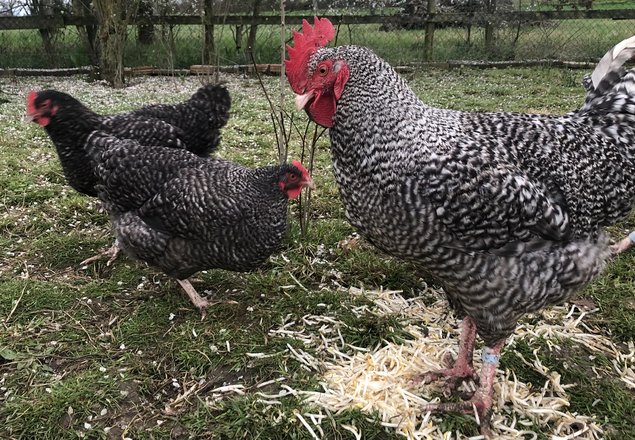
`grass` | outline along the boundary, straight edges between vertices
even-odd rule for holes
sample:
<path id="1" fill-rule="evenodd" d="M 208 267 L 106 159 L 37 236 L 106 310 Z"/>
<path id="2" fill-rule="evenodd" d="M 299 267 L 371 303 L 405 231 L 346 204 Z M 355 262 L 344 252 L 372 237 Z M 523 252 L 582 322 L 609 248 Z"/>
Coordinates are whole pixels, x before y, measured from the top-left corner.
<path id="1" fill-rule="evenodd" d="M 101 84 L 77 79 L 1 79 L 0 86 L 10 98 L 0 109 L 0 229 L 0 438 L 13 439 L 127 438 L 312 439 L 295 414 L 311 411 L 297 394 L 282 395 L 276 405 L 265 404 L 260 393 L 279 393 L 277 385 L 259 385 L 284 376 L 284 384 L 295 390 L 320 390 L 320 377 L 289 354 L 289 347 L 319 356 L 311 345 L 272 331 L 310 315 L 339 319 L 341 336 L 349 344 L 369 348 L 389 342 L 401 343 L 411 337 L 399 315 L 378 316 L 353 312 L 373 302 L 340 290 L 339 286 L 400 289 L 413 298 L 423 291 L 423 282 L 410 265 L 387 258 L 366 246 L 344 248 L 339 244 L 353 232 L 344 217 L 330 169 L 327 140 L 323 140 L 318 151 L 314 176 L 318 185 L 311 226 L 305 238 L 299 234 L 296 205 L 291 206 L 291 229 L 283 250 L 262 269 L 246 275 L 213 270 L 198 274 L 195 287 L 220 300 L 235 300 L 212 307 L 203 322 L 172 280 L 155 270 L 124 257 L 108 268 L 103 262 L 81 269 L 78 262 L 110 244 L 109 224 L 94 200 L 78 195 L 66 186 L 50 142 L 38 126 L 20 124 L 24 96 L 30 88 L 53 87 L 70 92 L 101 112 L 113 112 L 156 101 L 177 101 L 187 96 L 198 84 L 194 78 L 136 78 L 128 88 L 114 93 Z M 499 110 L 565 114 L 582 101 L 581 71 L 542 69 L 477 70 L 465 68 L 448 71 L 429 69 L 409 78 L 414 89 L 431 105 L 478 111 Z M 594 415 L 608 438 L 634 438 L 635 393 L 625 387 L 605 359 L 568 340 L 518 339 L 504 354 L 501 367 L 511 369 L 519 379 L 540 389 L 545 378 L 519 360 L 518 353 L 529 359 L 537 348 L 540 361 L 574 387 L 568 389 L 572 412 Z M 227 76 L 234 103 L 233 116 L 224 132 L 220 155 L 253 166 L 275 162 L 274 138 L 267 116 L 267 105 L 255 79 Z M 581 297 L 601 310 L 586 320 L 620 343 L 632 343 L 635 326 L 634 309 L 635 257 L 629 253 L 619 257 Z M 366 439 L 402 439 L 373 415 L 351 408 L 322 421 L 323 439 L 353 439 L 346 427 L 354 424 Z M 438 419 L 446 430 L 471 436 L 479 431 L 471 418 L 449 414 Z M 634 218 L 611 230 L 614 238 L 635 227 Z M 293 139 L 292 157 L 299 157 L 298 139 Z M 549 432 L 533 427 L 539 438 L 550 438 Z M 240 392 L 218 390 L 239 383 Z M 308 332 L 318 333 L 319 325 L 305 324 Z M 277 79 L 266 79 L 268 86 L 275 87 Z M 603 372 L 597 380 L 593 368 Z"/>

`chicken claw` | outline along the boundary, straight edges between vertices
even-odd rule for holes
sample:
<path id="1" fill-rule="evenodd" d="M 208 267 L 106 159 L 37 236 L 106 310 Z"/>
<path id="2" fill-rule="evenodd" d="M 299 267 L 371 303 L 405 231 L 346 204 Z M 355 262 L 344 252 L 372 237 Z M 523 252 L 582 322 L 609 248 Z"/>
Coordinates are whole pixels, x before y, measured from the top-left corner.
<path id="1" fill-rule="evenodd" d="M 444 369 L 428 372 L 422 375 L 420 379 L 423 384 L 428 384 L 443 378 L 445 378 L 445 386 L 444 395 L 449 396 L 456 393 L 463 383 L 478 382 L 478 377 L 473 367 L 473 353 L 476 335 L 476 323 L 471 317 L 465 317 L 460 326 L 461 330 L 460 335 L 459 353 L 456 362 L 448 352 L 443 362 L 449 367 Z M 468 391 L 466 395 L 460 397 L 469 397 L 472 392 Z"/>
<path id="2" fill-rule="evenodd" d="M 635 242 L 635 231 L 634 231 L 617 243 L 609 247 L 614 255 L 619 254 L 627 250 L 632 247 Z"/>
<path id="3" fill-rule="evenodd" d="M 109 266 L 116 260 L 121 250 L 116 241 L 111 247 L 100 253 L 92 257 L 86 259 L 81 262 L 79 266 L 84 266 L 90 263 L 92 263 L 105 257 L 110 257 L 107 262 L 105 266 Z"/>
<path id="4" fill-rule="evenodd" d="M 435 413 L 446 412 L 460 412 L 466 414 L 473 414 L 476 418 L 480 426 L 481 434 L 487 439 L 492 438 L 491 426 L 490 423 L 492 414 L 493 396 L 493 385 L 500 356 L 501 351 L 505 341 L 503 339 L 491 347 L 485 346 L 482 353 L 483 363 L 478 380 L 480 384 L 473 395 L 469 400 L 462 402 L 445 402 L 427 405 L 422 408 L 422 412 L 431 412 Z M 471 331 L 465 320 L 462 323 L 465 330 Z"/>

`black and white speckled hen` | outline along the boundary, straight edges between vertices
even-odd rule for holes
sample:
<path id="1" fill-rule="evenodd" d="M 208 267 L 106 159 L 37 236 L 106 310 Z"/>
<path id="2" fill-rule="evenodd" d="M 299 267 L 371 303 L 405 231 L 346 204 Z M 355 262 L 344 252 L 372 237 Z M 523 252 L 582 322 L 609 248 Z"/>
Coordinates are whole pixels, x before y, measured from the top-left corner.
<path id="1" fill-rule="evenodd" d="M 236 271 L 248 271 L 257 268 L 279 247 L 287 229 L 287 200 L 299 197 L 303 187 L 312 185 L 312 181 L 306 169 L 297 160 L 290 164 L 250 169 L 228 161 L 214 158 L 202 158 L 184 150 L 139 145 L 136 141 L 122 140 L 96 130 L 86 138 L 86 151 L 96 163 L 97 191 L 110 217 L 118 243 L 125 252 L 160 269 L 167 274 L 177 279 L 194 304 L 203 312 L 208 302 L 199 296 L 187 279 L 197 271 L 214 268 Z"/>
<path id="2" fill-rule="evenodd" d="M 220 140 L 220 130 L 228 121 L 231 102 L 229 93 L 223 85 L 207 85 L 202 87 L 187 100 L 178 104 L 163 104 L 151 105 L 129 112 L 111 115 L 100 115 L 92 111 L 71 95 L 56 90 L 32 91 L 27 98 L 26 119 L 35 122 L 44 127 L 56 147 L 68 184 L 79 192 L 96 197 L 95 185 L 96 179 L 92 165 L 82 147 L 89 133 L 93 130 L 99 130 L 122 139 L 133 139 L 144 145 L 152 145 L 186 149 L 200 156 L 207 156 L 217 148 Z"/>
<path id="3" fill-rule="evenodd" d="M 511 113 L 473 113 L 434 108 L 423 104 L 403 79 L 384 61 L 367 48 L 354 46 L 324 47 L 336 34 L 328 19 L 316 20 L 313 28 L 305 20 L 302 33 L 294 33 L 294 47 L 288 47 L 287 76 L 298 103 L 316 123 L 330 128 L 332 166 L 348 219 L 367 240 L 389 254 L 415 262 L 441 282 L 453 308 L 463 317 L 459 356 L 452 368 L 424 375 L 425 382 L 445 377 L 450 388 L 475 375 L 472 362 L 476 333 L 485 341 L 479 389 L 468 401 L 430 405 L 429 411 L 478 411 L 483 433 L 489 435 L 494 375 L 502 347 L 522 315 L 567 300 L 600 273 L 610 253 L 602 228 L 624 217 L 635 203 L 635 72 L 625 70 L 621 65 L 635 53 L 635 37 L 615 47 L 593 73 L 593 85 L 582 108 L 568 115 L 554 116 Z"/>

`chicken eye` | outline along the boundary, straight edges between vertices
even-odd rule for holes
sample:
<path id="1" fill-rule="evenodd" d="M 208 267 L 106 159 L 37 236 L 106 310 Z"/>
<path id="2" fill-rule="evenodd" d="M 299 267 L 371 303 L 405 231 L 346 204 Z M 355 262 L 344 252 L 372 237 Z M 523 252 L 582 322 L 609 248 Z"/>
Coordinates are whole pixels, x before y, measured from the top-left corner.
<path id="1" fill-rule="evenodd" d="M 294 182 L 298 180 L 298 176 L 294 174 L 288 174 L 288 181 L 293 182 Z"/>
<path id="2" fill-rule="evenodd" d="M 322 65 L 318 67 L 318 72 L 321 76 L 325 76 L 328 72 L 328 70 L 327 66 L 323 65 Z"/>

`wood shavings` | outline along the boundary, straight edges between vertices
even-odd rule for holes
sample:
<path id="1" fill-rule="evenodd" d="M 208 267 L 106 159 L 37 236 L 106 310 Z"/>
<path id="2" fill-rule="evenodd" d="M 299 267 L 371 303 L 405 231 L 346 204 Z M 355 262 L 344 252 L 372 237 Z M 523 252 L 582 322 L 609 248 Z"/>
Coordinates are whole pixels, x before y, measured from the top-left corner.
<path id="1" fill-rule="evenodd" d="M 299 412 L 295 412 L 294 414 L 307 429 L 313 438 L 317 440 L 321 440 L 320 439 L 312 428 L 307 422 L 304 418 Z"/>
<path id="2" fill-rule="evenodd" d="M 287 345 L 290 354 L 301 364 L 314 371 L 322 371 L 321 391 L 296 391 L 320 412 L 311 416 L 295 415 L 315 439 L 321 431 L 320 425 L 325 418 L 324 414 L 337 413 L 352 408 L 379 415 L 382 425 L 409 439 L 468 439 L 461 432 L 443 432 L 437 422 L 442 416 L 433 416 L 420 410 L 424 405 L 437 400 L 432 397 L 440 394 L 440 384 L 420 385 L 418 379 L 423 372 L 441 368 L 445 354 L 457 355 L 458 332 L 453 328 L 446 301 L 441 299 L 429 306 L 418 299 L 404 299 L 399 292 L 381 290 L 373 291 L 351 288 L 347 291 L 353 295 L 362 295 L 373 300 L 374 306 L 366 305 L 350 309 L 356 316 L 373 315 L 398 315 L 413 338 L 399 344 L 386 342 L 375 348 L 357 347 L 346 342 L 340 331 L 346 324 L 330 317 L 305 316 L 297 323 L 289 319 L 280 329 L 270 331 L 270 335 L 297 339 L 305 344 L 306 351 Z M 576 384 L 562 384 L 560 374 L 541 364 L 538 347 L 527 359 L 521 353 L 515 353 L 528 367 L 545 377 L 544 385 L 538 389 L 518 380 L 513 371 L 498 371 L 495 385 L 493 431 L 498 439 L 517 438 L 536 439 L 537 433 L 527 428 L 537 427 L 553 439 L 574 439 L 595 440 L 603 437 L 603 432 L 594 416 L 569 412 L 568 389 Z M 583 320 L 595 310 L 587 311 L 574 305 L 569 307 L 554 307 L 545 312 L 545 320 L 534 326 L 522 325 L 511 339 L 508 350 L 513 350 L 514 341 L 522 338 L 530 344 L 536 339 L 549 341 L 552 347 L 557 348 L 558 339 L 567 339 L 610 358 L 614 369 L 629 388 L 635 386 L 633 367 L 635 348 L 631 342 L 627 351 L 615 345 L 610 339 L 589 327 Z M 341 426 L 357 438 L 365 438 L 357 426 Z M 480 356 L 477 349 L 475 367 L 480 370 Z M 307 327 L 319 326 L 319 332 Z"/>

